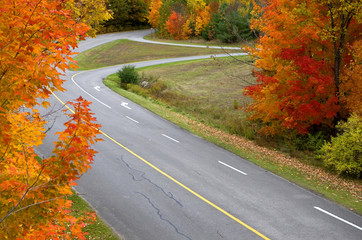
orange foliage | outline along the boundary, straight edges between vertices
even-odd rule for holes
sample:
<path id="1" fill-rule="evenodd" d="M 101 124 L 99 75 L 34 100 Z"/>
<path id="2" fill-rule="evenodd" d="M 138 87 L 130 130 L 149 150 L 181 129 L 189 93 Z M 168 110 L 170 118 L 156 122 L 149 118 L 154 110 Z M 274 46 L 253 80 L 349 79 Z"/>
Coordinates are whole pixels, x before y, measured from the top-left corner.
<path id="1" fill-rule="evenodd" d="M 362 117 L 362 64 L 361 66 L 362 58 L 362 40 L 358 40 L 351 46 L 350 54 L 352 59 L 355 59 L 345 69 L 341 77 L 341 99 L 342 103 L 346 105 L 346 110 L 349 112 L 353 112 Z"/>
<path id="2" fill-rule="evenodd" d="M 172 38 L 177 39 L 188 39 L 191 32 L 191 30 L 189 26 L 189 21 L 184 18 L 181 14 L 174 11 L 172 11 L 172 12 L 168 19 L 166 23 L 166 29 Z"/>
<path id="3" fill-rule="evenodd" d="M 0 219 L 0 239 L 84 239 L 83 226 L 94 218 L 93 214 L 83 218 L 74 218 L 68 212 L 72 202 L 66 199 L 67 195 L 71 194 L 71 187 L 78 178 L 91 166 L 95 152 L 89 146 L 96 141 L 99 127 L 89 109 L 89 103 L 81 98 L 77 99 L 75 103 L 68 103 L 74 107 L 74 113 L 65 113 L 69 121 L 65 123 L 65 130 L 58 133 L 58 140 L 54 143 L 55 147 L 50 157 L 41 159 L 37 155 L 34 148 L 41 145 L 46 135 L 46 122 L 37 109 L 41 106 L 46 107 L 50 104 L 45 100 L 51 95 L 51 91 L 63 91 L 61 75 L 58 71 L 63 71 L 73 67 L 71 55 L 79 40 L 84 38 L 90 27 L 73 18 L 76 14 L 69 8 L 68 1 L 44 0 L 19 0 L 15 1 L 0 0 L 0 81 Z"/>
<path id="4" fill-rule="evenodd" d="M 201 10 L 201 9 L 196 12 L 195 15 L 195 35 L 198 36 L 203 31 L 210 21 L 212 17 L 212 11 L 210 6 L 206 6 L 205 9 Z"/>
<path id="5" fill-rule="evenodd" d="M 148 18 L 149 23 L 155 28 L 159 28 L 160 32 L 164 33 L 166 30 L 170 36 L 176 39 L 188 39 L 193 33 L 196 37 L 203 31 L 208 24 L 212 18 L 212 13 L 217 12 L 219 4 L 215 2 L 211 2 L 207 7 L 206 1 L 202 0 L 187 0 L 186 4 L 178 2 L 174 2 L 158 0 L 152 0 L 150 7 L 150 10 Z M 164 4 L 167 6 L 164 8 L 160 8 Z M 176 26 L 180 26 L 182 27 L 176 30 Z M 169 16 L 169 11 L 171 12 Z M 190 27 L 193 26 L 193 29 Z M 181 11 L 180 6 L 182 9 Z"/>
<path id="6" fill-rule="evenodd" d="M 156 28 L 159 26 L 159 21 L 160 15 L 159 11 L 161 6 L 162 6 L 162 0 L 152 0 L 151 2 L 149 16 L 148 15 L 148 20 L 151 25 Z"/>
<path id="7" fill-rule="evenodd" d="M 361 84 L 358 75 L 357 67 L 353 67 L 357 56 L 352 56 L 347 52 L 352 51 L 353 42 L 358 38 L 355 29 L 360 29 L 361 24 L 352 18 L 349 25 L 338 31 L 332 25 L 329 14 L 333 14 L 334 23 L 340 24 L 342 19 L 346 19 L 344 15 L 353 8 L 344 6 L 332 6 L 337 9 L 346 7 L 346 11 L 339 12 L 330 10 L 329 5 L 322 1 L 308 0 L 309 1 L 268 0 L 263 7 L 255 6 L 253 16 L 260 16 L 252 21 L 252 27 L 263 33 L 256 48 L 247 48 L 257 59 L 255 64 L 260 70 L 256 75 L 258 79 L 258 85 L 246 87 L 244 93 L 254 99 L 254 103 L 249 106 L 248 111 L 252 112 L 251 118 L 255 120 L 261 120 L 266 126 L 260 131 L 266 134 L 274 134 L 283 129 L 294 129 L 303 134 L 308 132 L 311 126 L 327 125 L 332 127 L 343 108 L 340 104 L 341 93 L 338 79 L 340 75 L 336 68 L 338 66 L 343 69 L 347 75 L 349 69 L 351 70 L 349 79 L 355 79 L 356 84 Z M 347 82 L 343 85 L 350 90 L 345 90 L 350 100 L 359 93 L 353 94 L 354 90 L 350 89 L 353 83 L 345 78 Z M 335 58 L 338 52 L 343 53 L 341 57 L 343 64 L 339 65 Z M 356 7 L 357 1 L 350 4 Z M 350 46 L 350 50 L 343 47 Z"/>

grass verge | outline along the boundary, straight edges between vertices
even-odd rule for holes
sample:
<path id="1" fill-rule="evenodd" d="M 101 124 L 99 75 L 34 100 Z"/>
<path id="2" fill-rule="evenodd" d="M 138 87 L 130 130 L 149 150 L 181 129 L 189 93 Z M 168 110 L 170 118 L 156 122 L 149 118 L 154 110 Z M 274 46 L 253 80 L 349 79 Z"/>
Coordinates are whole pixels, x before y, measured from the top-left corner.
<path id="1" fill-rule="evenodd" d="M 96 222 L 93 224 L 87 225 L 84 229 L 84 231 L 88 233 L 87 238 L 87 239 L 94 240 L 118 240 L 122 239 L 116 235 L 106 223 L 105 223 L 97 216 Z M 68 198 L 73 201 L 72 210 L 72 215 L 76 216 L 77 217 L 81 216 L 83 212 L 90 212 L 94 211 L 89 205 L 88 203 L 75 193 L 71 196 Z"/>
<path id="2" fill-rule="evenodd" d="M 251 141 L 237 135 L 229 133 L 206 123 L 188 112 L 182 111 L 179 106 L 175 107 L 155 99 L 138 95 L 120 88 L 118 82 L 118 77 L 114 74 L 107 77 L 104 81 L 105 85 L 121 95 L 133 101 L 155 113 L 193 133 L 230 151 L 286 179 L 349 208 L 357 213 L 362 214 L 361 193 L 361 181 L 342 178 L 319 167 L 312 165 L 283 153 L 260 146 Z M 171 72 L 167 67 L 172 67 L 172 72 L 177 72 L 177 64 L 168 64 L 165 68 L 164 72 Z M 169 86 L 177 88 L 177 83 L 170 83 Z M 185 68 L 191 68 L 191 65 L 195 65 L 194 61 Z M 153 67 L 144 69 L 148 71 L 157 68 Z M 192 81 L 196 81 L 189 77 L 185 77 Z M 183 80 L 174 80 L 179 83 Z M 213 93 L 212 97 L 218 97 Z M 183 88 L 182 92 L 186 92 Z"/>
<path id="3" fill-rule="evenodd" d="M 213 46 L 226 47 L 241 47 L 241 45 L 248 44 L 253 43 L 251 42 L 230 43 L 223 43 L 218 40 L 207 41 L 200 37 L 196 38 L 192 38 L 185 40 L 178 40 L 170 39 L 158 38 L 153 32 L 152 34 L 146 35 L 144 38 L 144 39 L 152 41 L 163 42 L 180 44 L 197 45 Z"/>
<path id="4" fill-rule="evenodd" d="M 223 54 L 227 52 L 233 53 L 242 51 L 240 50 L 227 50 L 207 48 L 199 48 L 175 46 L 170 46 L 158 44 L 141 43 L 123 39 L 114 41 L 101 45 L 78 54 L 75 58 L 79 67 L 79 70 L 87 70 L 99 68 L 121 64 L 144 61 L 159 59 L 181 57 L 187 56 L 208 55 Z"/>

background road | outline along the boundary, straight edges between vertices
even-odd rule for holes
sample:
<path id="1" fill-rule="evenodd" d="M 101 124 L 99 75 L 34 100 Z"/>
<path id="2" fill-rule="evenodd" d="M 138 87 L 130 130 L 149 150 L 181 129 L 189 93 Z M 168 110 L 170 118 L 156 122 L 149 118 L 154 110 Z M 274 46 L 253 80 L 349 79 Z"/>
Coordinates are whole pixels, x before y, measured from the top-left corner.
<path id="1" fill-rule="evenodd" d="M 188 132 L 115 93 L 103 85 L 102 79 L 121 68 L 120 65 L 86 72 L 67 72 L 65 87 L 68 92 L 56 94 L 63 101 L 73 100 L 80 95 L 93 102 L 92 109 L 102 126 L 101 130 L 111 138 L 103 137 L 105 141 L 96 144 L 95 148 L 98 152 L 91 170 L 79 180 L 76 189 L 97 211 L 101 217 L 126 239 L 158 240 L 183 239 L 203 240 L 214 239 L 362 239 L 362 217 L 315 194 L 301 188 L 231 153 Z M 77 51 L 82 51 L 112 40 L 125 39 L 138 40 L 144 35 L 151 32 L 147 30 L 103 35 L 81 42 Z M 45 155 L 55 137 L 49 135 L 40 151 Z M 159 60 L 134 64 L 138 67 L 165 62 L 172 60 Z M 61 121 L 57 121 L 52 131 L 61 129 Z M 52 98 L 54 106 L 62 106 L 56 99 Z"/>

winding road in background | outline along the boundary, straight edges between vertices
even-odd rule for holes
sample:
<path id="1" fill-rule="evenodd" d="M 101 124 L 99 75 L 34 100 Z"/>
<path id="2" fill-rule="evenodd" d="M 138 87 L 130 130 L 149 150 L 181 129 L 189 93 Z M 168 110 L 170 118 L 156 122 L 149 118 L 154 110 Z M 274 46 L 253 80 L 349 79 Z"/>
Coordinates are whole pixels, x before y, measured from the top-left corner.
<path id="1" fill-rule="evenodd" d="M 81 72 L 67 72 L 67 80 L 64 85 L 67 91 L 52 98 L 53 105 L 61 107 L 59 100 L 64 102 L 75 99 L 80 95 L 93 103 L 91 107 L 102 127 L 104 141 L 96 144 L 94 148 L 99 152 L 91 169 L 79 180 L 76 189 L 114 230 L 126 239 L 159 240 L 190 239 L 194 240 L 241 239 L 279 239 L 283 240 L 302 239 L 362 239 L 362 217 L 344 208 L 281 178 L 219 147 L 196 136 L 117 94 L 103 85 L 102 79 L 120 69 L 122 65 Z M 151 31 L 144 30 L 103 35 L 81 42 L 77 51 L 81 52 L 107 42 L 120 39 L 148 42 L 142 38 Z M 157 60 L 131 64 L 139 67 L 175 61 L 201 58 L 197 57 Z M 44 155 L 55 138 L 49 133 L 45 144 L 40 150 Z M 58 120 L 51 131 L 55 132 L 63 128 Z"/>

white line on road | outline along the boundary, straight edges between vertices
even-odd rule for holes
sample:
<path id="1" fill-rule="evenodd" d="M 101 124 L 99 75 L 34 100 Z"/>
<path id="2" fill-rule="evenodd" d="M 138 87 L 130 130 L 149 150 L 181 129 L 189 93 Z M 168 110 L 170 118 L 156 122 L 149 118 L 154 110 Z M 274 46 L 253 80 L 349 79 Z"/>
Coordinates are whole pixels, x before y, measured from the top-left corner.
<path id="1" fill-rule="evenodd" d="M 122 102 L 121 105 L 126 108 L 128 109 L 132 109 L 129 107 L 128 108 L 128 103 L 124 102 Z"/>
<path id="2" fill-rule="evenodd" d="M 169 139 L 178 143 L 181 143 L 179 141 L 164 134 L 161 135 Z"/>
<path id="3" fill-rule="evenodd" d="M 352 223 L 337 216 L 325 210 L 318 207 L 314 206 L 315 209 L 320 211 L 339 220 L 352 226 L 362 231 L 362 228 Z"/>
<path id="4" fill-rule="evenodd" d="M 100 86 L 93 87 L 95 88 L 95 90 L 100 91 Z"/>
<path id="5" fill-rule="evenodd" d="M 136 123 L 140 123 L 139 122 L 132 118 L 128 116 L 125 117 L 132 121 Z"/>
<path id="6" fill-rule="evenodd" d="M 221 161 L 218 161 L 219 163 L 224 165 L 225 166 L 230 168 L 244 175 L 246 175 L 248 174 L 244 172 L 229 165 Z"/>
<path id="7" fill-rule="evenodd" d="M 110 110 L 111 108 L 111 107 L 101 101 L 86 91 L 75 82 L 74 77 L 79 74 L 83 72 L 80 72 L 76 74 L 71 77 L 71 79 L 76 86 L 84 92 L 100 103 L 105 106 L 109 108 Z"/>

